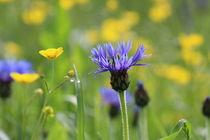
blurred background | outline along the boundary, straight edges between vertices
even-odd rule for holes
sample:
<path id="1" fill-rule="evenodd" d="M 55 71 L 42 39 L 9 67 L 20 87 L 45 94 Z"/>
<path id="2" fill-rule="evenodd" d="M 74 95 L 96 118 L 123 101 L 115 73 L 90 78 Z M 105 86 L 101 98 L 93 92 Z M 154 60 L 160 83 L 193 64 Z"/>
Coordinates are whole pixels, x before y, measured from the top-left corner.
<path id="1" fill-rule="evenodd" d="M 85 113 L 85 136 L 87 140 L 121 140 L 121 120 L 119 115 L 111 119 L 109 116 L 109 106 L 103 102 L 103 98 L 100 93 L 101 87 L 106 87 L 110 88 L 109 80 L 110 76 L 108 72 L 98 75 L 94 80 L 94 74 L 88 74 L 94 72 L 97 67 L 89 58 L 91 48 L 96 47 L 98 43 L 115 42 L 123 40 L 127 41 L 131 40 L 134 46 L 129 54 L 133 56 L 139 44 L 143 44 L 147 50 L 146 54 L 152 54 L 152 56 L 144 60 L 144 63 L 148 63 L 153 65 L 141 67 L 134 67 L 129 73 L 131 83 L 128 91 L 133 95 L 137 88 L 137 82 L 141 81 L 151 100 L 146 108 L 148 115 L 148 130 L 150 140 L 156 140 L 169 134 L 171 130 L 178 120 L 184 118 L 190 121 L 192 125 L 192 140 L 202 140 L 205 132 L 205 120 L 201 110 L 203 101 L 209 94 L 209 80 L 210 76 L 209 67 L 210 60 L 209 41 L 210 6 L 209 0 L 149 0 L 145 1 L 141 0 L 47 0 L 0 0 L 0 59 L 4 59 L 27 60 L 33 63 L 33 67 L 37 73 L 45 75 L 50 87 L 54 87 L 61 81 L 62 81 L 68 70 L 73 69 L 73 64 L 76 65 L 82 84 L 84 97 Z M 55 117 L 47 119 L 41 131 L 43 135 L 39 139 L 57 140 L 76 139 L 76 101 L 74 83 L 68 82 L 50 96 L 47 103 L 54 108 Z M 39 80 L 32 84 L 26 85 L 16 83 L 12 83 L 12 93 L 9 99 L 0 99 L 0 135 L 15 140 L 19 139 L 19 129 L 20 125 L 19 118 L 19 106 L 22 100 L 22 92 L 26 92 L 26 99 L 30 99 L 34 94 L 34 90 L 38 88 L 44 88 L 43 80 Z M 33 102 L 28 108 L 28 112 L 26 120 L 26 139 L 30 139 L 39 117 L 43 102 L 42 96 L 33 98 Z M 54 60 L 54 80 L 50 83 L 52 75 L 51 63 L 37 52 L 42 49 L 53 48 L 64 47 L 64 52 L 60 57 Z M 140 138 L 139 127 L 132 127 L 134 112 L 134 105 L 130 104 L 128 108 L 131 136 L 131 140 L 136 140 Z M 182 139 L 181 135 L 178 139 Z"/>

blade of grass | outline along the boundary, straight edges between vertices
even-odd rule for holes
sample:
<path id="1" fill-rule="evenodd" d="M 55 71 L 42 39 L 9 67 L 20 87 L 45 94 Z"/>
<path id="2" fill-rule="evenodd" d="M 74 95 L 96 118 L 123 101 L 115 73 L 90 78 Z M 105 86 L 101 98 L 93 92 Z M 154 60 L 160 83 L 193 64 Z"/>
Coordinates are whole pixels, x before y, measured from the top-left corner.
<path id="1" fill-rule="evenodd" d="M 84 109 L 83 96 L 81 88 L 81 84 L 80 79 L 79 79 L 77 70 L 75 65 L 72 66 L 74 66 L 75 76 L 75 85 L 77 97 L 77 106 L 78 104 L 77 113 L 77 140 L 82 140 L 86 139 L 84 137 Z"/>

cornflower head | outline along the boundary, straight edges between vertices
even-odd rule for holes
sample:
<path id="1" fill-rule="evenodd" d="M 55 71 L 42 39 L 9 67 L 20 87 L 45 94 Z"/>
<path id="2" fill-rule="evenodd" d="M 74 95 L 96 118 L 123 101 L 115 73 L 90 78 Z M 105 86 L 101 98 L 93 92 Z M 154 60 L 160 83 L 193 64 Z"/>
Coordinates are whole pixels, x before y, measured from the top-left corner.
<path id="1" fill-rule="evenodd" d="M 120 103 L 118 95 L 118 93 L 114 90 L 110 88 L 106 88 L 104 87 L 100 89 L 100 93 L 102 96 L 103 97 L 103 101 L 109 105 L 110 105 L 109 114 L 111 118 L 113 118 L 118 115 L 118 113 L 120 109 Z M 133 99 L 130 93 L 127 92 L 126 96 L 126 100 L 128 104 L 133 102 Z"/>
<path id="2" fill-rule="evenodd" d="M 95 72 L 95 75 L 99 73 L 109 71 L 111 74 L 111 84 L 113 89 L 119 92 L 121 92 L 127 89 L 128 88 L 130 83 L 128 77 L 127 71 L 131 69 L 132 66 L 139 66 L 148 65 L 146 64 L 139 64 L 138 62 L 142 60 L 147 56 L 143 54 L 145 53 L 144 45 L 140 45 L 137 50 L 135 55 L 129 58 L 128 56 L 128 52 L 129 52 L 132 46 L 132 44 L 129 40 L 126 44 L 124 41 L 117 43 L 115 47 L 114 48 L 112 43 L 107 43 L 102 45 L 98 44 L 97 49 L 95 48 L 94 47 L 91 51 L 92 55 L 90 57 L 93 62 L 99 66 Z"/>
<path id="3" fill-rule="evenodd" d="M 137 84 L 138 87 L 135 93 L 135 102 L 137 106 L 143 108 L 148 105 L 150 99 L 148 95 L 146 90 L 144 88 L 143 83 L 139 81 Z"/>
<path id="4" fill-rule="evenodd" d="M 25 73 L 32 73 L 34 72 L 32 68 L 32 64 L 29 61 L 23 60 L 18 61 L 14 60 L 4 60 L 0 59 L 0 90 L 1 88 L 0 92 L 0 96 L 3 98 L 6 98 L 10 96 L 11 92 L 10 89 L 10 85 L 13 80 L 11 76 L 9 75 L 14 72 L 22 74 Z"/>

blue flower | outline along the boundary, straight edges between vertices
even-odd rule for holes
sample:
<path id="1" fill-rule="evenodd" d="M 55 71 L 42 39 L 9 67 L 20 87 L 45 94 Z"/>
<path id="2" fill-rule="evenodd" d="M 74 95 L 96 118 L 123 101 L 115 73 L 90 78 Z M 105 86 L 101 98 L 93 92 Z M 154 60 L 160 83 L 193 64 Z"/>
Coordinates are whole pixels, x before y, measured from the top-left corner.
<path id="1" fill-rule="evenodd" d="M 11 76 L 10 78 L 10 73 L 13 72 L 22 73 L 20 74 L 25 73 L 32 73 L 34 72 L 32 68 L 32 64 L 28 61 L 24 60 L 19 61 L 13 60 L 0 60 L 0 82 L 6 82 L 4 83 L 11 82 L 12 80 Z"/>
<path id="2" fill-rule="evenodd" d="M 119 99 L 118 95 L 119 96 L 117 92 L 115 90 L 108 88 L 103 87 L 103 88 L 100 89 L 100 92 L 102 96 L 104 101 L 109 104 L 113 106 L 115 106 L 120 107 L 120 103 Z M 128 103 L 132 103 L 133 101 L 133 99 L 130 93 L 127 92 L 126 97 L 126 102 Z"/>
<path id="3" fill-rule="evenodd" d="M 137 66 L 148 65 L 146 64 L 138 64 L 139 61 L 143 60 L 146 55 L 144 55 L 145 51 L 145 49 L 143 45 L 139 46 L 137 50 L 135 55 L 129 58 L 128 56 L 128 52 L 129 52 L 132 46 L 132 44 L 129 40 L 126 44 L 124 41 L 117 43 L 115 47 L 110 43 L 107 43 L 102 45 L 98 44 L 97 49 L 95 48 L 94 47 L 91 51 L 92 55 L 90 57 L 93 62 L 99 66 L 95 72 L 95 74 L 108 71 L 113 72 L 125 71 L 129 70 L 132 66 Z"/>
<path id="4" fill-rule="evenodd" d="M 129 52 L 133 44 L 129 41 L 126 43 L 123 41 L 118 43 L 115 47 L 110 43 L 103 44 L 103 46 L 99 44 L 97 48 L 98 49 L 94 48 L 91 50 L 92 55 L 90 57 L 93 62 L 99 66 L 95 72 L 95 75 L 102 72 L 110 71 L 111 75 L 111 80 L 110 84 L 114 90 L 120 93 L 128 89 L 130 83 L 127 72 L 132 66 L 137 66 L 148 65 L 146 64 L 139 64 L 138 62 L 142 60 L 147 56 L 145 54 L 144 56 L 145 50 L 143 45 L 139 46 L 137 50 L 135 55 L 129 58 L 128 56 L 128 52 Z"/>

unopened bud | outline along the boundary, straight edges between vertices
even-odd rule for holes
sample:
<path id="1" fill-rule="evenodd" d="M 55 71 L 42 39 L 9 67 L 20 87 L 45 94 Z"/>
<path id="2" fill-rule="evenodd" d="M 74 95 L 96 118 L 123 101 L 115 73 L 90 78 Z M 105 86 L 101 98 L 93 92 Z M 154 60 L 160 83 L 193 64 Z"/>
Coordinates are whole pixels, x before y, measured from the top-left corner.
<path id="1" fill-rule="evenodd" d="M 210 96 L 209 96 L 204 100 L 202 110 L 203 115 L 209 118 L 210 118 Z"/>
<path id="2" fill-rule="evenodd" d="M 54 111 L 52 107 L 50 106 L 46 106 L 42 109 L 42 113 L 43 112 L 45 116 L 50 117 L 54 117 Z"/>
<path id="3" fill-rule="evenodd" d="M 109 115 L 111 119 L 115 118 L 119 113 L 120 109 L 119 106 L 113 105 L 111 105 L 109 109 Z"/>
<path id="4" fill-rule="evenodd" d="M 35 91 L 35 94 L 40 95 L 44 94 L 43 93 L 43 90 L 41 88 L 37 88 Z"/>
<path id="5" fill-rule="evenodd" d="M 110 83 L 112 87 L 112 89 L 113 89 L 118 92 L 122 92 L 126 90 L 127 90 L 127 87 L 128 89 L 130 83 L 129 80 L 127 71 L 123 70 L 122 71 L 116 72 L 111 72 L 111 76 L 110 80 L 111 79 Z"/>
<path id="6" fill-rule="evenodd" d="M 11 82 L 0 82 L 0 96 L 2 99 L 6 99 L 10 97 L 11 93 Z"/>
<path id="7" fill-rule="evenodd" d="M 69 70 L 67 74 L 69 77 L 73 77 L 75 74 L 74 70 Z"/>
<path id="8" fill-rule="evenodd" d="M 149 100 L 150 100 L 148 95 L 143 86 L 143 83 L 142 82 L 138 82 L 138 88 L 135 93 L 135 102 L 138 106 L 142 108 L 146 106 L 149 102 Z"/>

